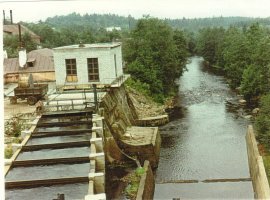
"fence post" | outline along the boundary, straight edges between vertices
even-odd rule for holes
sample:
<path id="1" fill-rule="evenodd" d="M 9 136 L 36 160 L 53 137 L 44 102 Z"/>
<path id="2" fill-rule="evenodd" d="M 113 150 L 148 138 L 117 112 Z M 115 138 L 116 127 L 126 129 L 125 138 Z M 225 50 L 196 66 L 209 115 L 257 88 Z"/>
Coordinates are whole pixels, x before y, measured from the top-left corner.
<path id="1" fill-rule="evenodd" d="M 93 84 L 94 100 L 95 108 L 96 111 L 98 108 L 98 104 L 97 91 L 96 84 Z"/>

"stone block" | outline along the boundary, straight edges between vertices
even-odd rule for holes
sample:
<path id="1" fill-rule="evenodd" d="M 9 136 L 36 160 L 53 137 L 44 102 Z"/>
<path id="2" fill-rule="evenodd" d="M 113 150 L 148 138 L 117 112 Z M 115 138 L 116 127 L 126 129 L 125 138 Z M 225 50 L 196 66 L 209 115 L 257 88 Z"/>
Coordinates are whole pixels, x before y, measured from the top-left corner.
<path id="1" fill-rule="evenodd" d="M 84 200 L 106 200 L 106 194 L 104 193 L 100 193 L 102 194 L 89 195 L 91 194 L 86 195 Z"/>
<path id="2" fill-rule="evenodd" d="M 90 140 L 91 146 L 94 145 L 96 149 L 97 152 L 103 152 L 103 139 L 101 138 L 91 138 Z"/>
<path id="3" fill-rule="evenodd" d="M 4 162 L 5 166 L 10 165 L 12 164 L 13 160 L 11 159 L 5 159 Z"/>
<path id="4" fill-rule="evenodd" d="M 24 138 L 27 136 L 30 136 L 32 132 L 29 130 L 25 130 L 21 131 L 21 137 Z"/>
<path id="5" fill-rule="evenodd" d="M 12 149 L 13 153 L 14 154 L 17 150 L 22 148 L 22 144 L 17 144 L 13 143 L 12 145 Z"/>
<path id="6" fill-rule="evenodd" d="M 103 153 L 98 153 L 92 154 L 92 152 L 89 156 L 90 160 L 95 160 L 96 162 L 96 171 L 103 171 L 105 168 L 105 154 Z"/>

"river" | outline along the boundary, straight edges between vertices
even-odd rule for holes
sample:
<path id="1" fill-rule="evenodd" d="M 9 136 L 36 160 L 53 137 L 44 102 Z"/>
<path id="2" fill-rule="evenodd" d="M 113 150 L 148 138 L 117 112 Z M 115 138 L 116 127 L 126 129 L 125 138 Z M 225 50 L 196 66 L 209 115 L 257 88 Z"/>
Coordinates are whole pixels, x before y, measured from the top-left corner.
<path id="1" fill-rule="evenodd" d="M 202 63 L 203 59 L 199 57 L 192 57 L 187 65 L 187 70 L 180 79 L 179 84 L 179 99 L 180 105 L 184 108 L 183 116 L 175 120 L 160 128 L 162 140 L 159 166 L 156 173 L 155 199 L 171 199 L 175 198 L 186 199 L 196 199 L 211 198 L 220 199 L 224 198 L 229 199 L 252 199 L 254 195 L 251 181 L 231 181 L 227 179 L 243 179 L 250 178 L 248 166 L 247 153 L 245 139 L 248 122 L 244 117 L 238 116 L 244 112 L 241 108 L 233 109 L 231 105 L 237 105 L 238 97 L 234 92 L 230 90 L 223 76 L 215 75 L 202 67 Z M 202 181 L 212 179 L 216 182 L 206 183 Z M 195 183 L 178 183 L 190 181 L 194 179 Z M 217 179 L 225 179 L 226 182 L 217 181 Z"/>

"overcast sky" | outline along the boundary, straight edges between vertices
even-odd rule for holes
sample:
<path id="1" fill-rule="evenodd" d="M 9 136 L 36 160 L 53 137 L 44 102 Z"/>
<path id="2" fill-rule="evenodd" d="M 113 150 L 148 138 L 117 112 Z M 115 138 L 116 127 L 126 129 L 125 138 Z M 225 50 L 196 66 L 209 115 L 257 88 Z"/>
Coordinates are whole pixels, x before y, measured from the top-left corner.
<path id="1" fill-rule="evenodd" d="M 9 10 L 12 9 L 13 13 L 14 22 L 23 21 L 32 22 L 36 22 L 39 20 L 44 20 L 48 17 L 52 17 L 56 15 L 65 15 L 74 12 L 82 14 L 88 13 L 90 14 L 97 13 L 101 14 L 108 13 L 126 16 L 131 15 L 134 17 L 139 18 L 146 14 L 156 17 L 163 18 L 194 18 L 220 16 L 236 16 L 259 17 L 270 17 L 270 0 L 66 0 L 68 1 L 60 0 L 37 1 L 33 0 L 24 1 L 16 0 L 1 0 L 0 7 L 6 11 L 6 15 L 9 15 Z"/>

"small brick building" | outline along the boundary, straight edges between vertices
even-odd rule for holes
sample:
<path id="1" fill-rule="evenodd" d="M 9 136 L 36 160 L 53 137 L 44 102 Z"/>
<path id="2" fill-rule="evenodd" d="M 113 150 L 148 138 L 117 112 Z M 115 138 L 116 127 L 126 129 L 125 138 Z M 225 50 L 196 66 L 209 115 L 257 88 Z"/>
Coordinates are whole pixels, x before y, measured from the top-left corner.
<path id="1" fill-rule="evenodd" d="M 58 89 L 64 86 L 83 86 L 91 84 L 111 84 L 123 75 L 122 62 L 122 58 L 121 43 L 101 43 L 97 44 L 83 44 L 67 46 L 59 47 L 54 49 L 54 60 L 56 80 L 56 85 Z"/>

